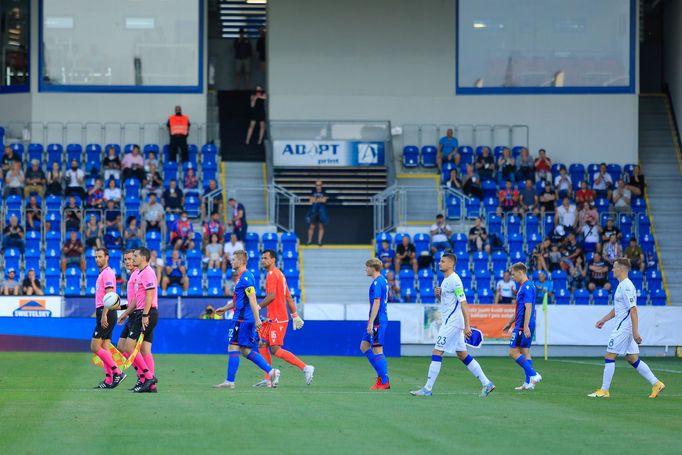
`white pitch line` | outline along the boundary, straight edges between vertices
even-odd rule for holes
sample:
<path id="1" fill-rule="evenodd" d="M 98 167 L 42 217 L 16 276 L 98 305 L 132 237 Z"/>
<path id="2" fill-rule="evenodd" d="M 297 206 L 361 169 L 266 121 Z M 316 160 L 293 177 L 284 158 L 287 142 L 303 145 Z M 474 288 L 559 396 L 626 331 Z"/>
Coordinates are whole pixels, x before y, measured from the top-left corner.
<path id="1" fill-rule="evenodd" d="M 549 359 L 549 361 L 556 362 L 568 363 L 584 365 L 598 366 L 603 367 L 603 363 L 595 362 L 589 362 L 573 360 L 553 359 Z M 677 374 L 682 374 L 682 371 L 678 370 L 674 370 L 659 368 L 651 368 L 652 370 L 670 373 Z"/>

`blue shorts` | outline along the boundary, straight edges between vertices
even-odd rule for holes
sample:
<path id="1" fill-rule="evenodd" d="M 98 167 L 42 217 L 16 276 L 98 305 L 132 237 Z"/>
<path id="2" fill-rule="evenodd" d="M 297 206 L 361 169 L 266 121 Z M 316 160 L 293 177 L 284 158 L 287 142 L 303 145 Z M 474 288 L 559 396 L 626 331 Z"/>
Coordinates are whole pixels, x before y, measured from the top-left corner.
<path id="1" fill-rule="evenodd" d="M 254 349 L 258 349 L 259 337 L 256 328 L 255 322 L 251 321 L 242 321 L 232 320 L 229 325 L 228 332 L 228 344 Z"/>
<path id="2" fill-rule="evenodd" d="M 326 205 L 321 203 L 316 203 L 311 207 L 306 216 L 307 224 L 316 224 L 318 223 L 323 224 L 327 224 L 328 220 Z"/>
<path id="3" fill-rule="evenodd" d="M 366 330 L 363 336 L 362 341 L 366 341 L 372 346 L 376 347 L 384 345 L 385 335 L 388 323 L 386 322 L 380 322 L 379 324 L 375 324 L 371 335 L 366 333 Z"/>
<path id="4" fill-rule="evenodd" d="M 511 337 L 509 346 L 512 348 L 531 348 L 533 336 L 534 336 L 534 328 L 531 328 L 531 333 L 530 337 L 526 337 L 523 332 L 523 329 L 518 329 L 513 332 Z"/>

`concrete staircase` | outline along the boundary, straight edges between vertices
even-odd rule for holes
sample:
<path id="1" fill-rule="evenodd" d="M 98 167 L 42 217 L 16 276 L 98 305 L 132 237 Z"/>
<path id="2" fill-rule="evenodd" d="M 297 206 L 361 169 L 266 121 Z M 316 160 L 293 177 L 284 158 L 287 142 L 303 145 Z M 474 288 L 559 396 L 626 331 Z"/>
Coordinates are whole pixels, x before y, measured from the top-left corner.
<path id="1" fill-rule="evenodd" d="M 397 180 L 399 187 L 404 190 L 407 198 L 406 212 L 406 220 L 407 224 L 432 224 L 435 220 L 436 215 L 443 209 L 440 206 L 439 187 L 440 183 L 435 171 L 433 175 L 417 174 L 399 174 Z"/>
<path id="2" fill-rule="evenodd" d="M 682 273 L 682 242 L 680 236 L 682 221 L 682 204 L 681 200 L 682 182 L 682 165 L 680 161 L 676 135 L 672 121 L 671 111 L 666 97 L 662 95 L 641 96 L 639 102 L 639 155 L 648 188 L 648 198 L 650 214 L 655 232 L 655 237 L 659 247 L 661 268 L 666 278 L 670 301 L 675 305 L 682 305 L 682 282 L 679 278 Z"/>
<path id="3" fill-rule="evenodd" d="M 266 201 L 267 193 L 263 186 L 265 181 L 265 166 L 260 162 L 231 162 L 224 162 L 225 170 L 225 180 L 222 187 L 227 189 L 227 198 L 233 197 L 244 205 L 247 213 L 247 220 L 249 224 L 266 224 L 268 219 Z"/>
<path id="4" fill-rule="evenodd" d="M 364 270 L 365 261 L 372 257 L 371 245 L 360 247 L 301 247 L 302 262 L 305 292 L 305 303 L 323 304 L 328 303 L 368 303 L 368 289 L 370 281 Z"/>

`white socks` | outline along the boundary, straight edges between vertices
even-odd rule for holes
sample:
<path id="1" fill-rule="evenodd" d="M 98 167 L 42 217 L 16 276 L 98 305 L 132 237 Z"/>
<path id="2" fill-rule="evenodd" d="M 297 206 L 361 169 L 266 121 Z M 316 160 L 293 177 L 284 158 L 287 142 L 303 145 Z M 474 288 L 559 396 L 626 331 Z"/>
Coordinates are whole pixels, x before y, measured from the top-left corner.
<path id="1" fill-rule="evenodd" d="M 424 387 L 426 390 L 431 391 L 435 383 L 441 369 L 442 361 L 438 360 L 439 361 L 433 360 L 432 361 L 429 367 L 427 381 Z"/>
<path id="2" fill-rule="evenodd" d="M 659 381 L 645 362 L 638 359 L 637 361 L 632 364 L 632 365 L 640 375 L 646 379 L 652 385 L 656 384 Z"/>
<path id="3" fill-rule="evenodd" d="M 601 391 L 602 390 L 608 391 L 615 371 L 615 360 L 605 359 L 605 362 L 603 376 L 603 382 L 601 387 Z"/>
<path id="4" fill-rule="evenodd" d="M 484 373 L 478 361 L 474 359 L 466 365 L 468 369 L 474 376 L 480 380 L 482 386 L 486 386 L 490 382 Z"/>

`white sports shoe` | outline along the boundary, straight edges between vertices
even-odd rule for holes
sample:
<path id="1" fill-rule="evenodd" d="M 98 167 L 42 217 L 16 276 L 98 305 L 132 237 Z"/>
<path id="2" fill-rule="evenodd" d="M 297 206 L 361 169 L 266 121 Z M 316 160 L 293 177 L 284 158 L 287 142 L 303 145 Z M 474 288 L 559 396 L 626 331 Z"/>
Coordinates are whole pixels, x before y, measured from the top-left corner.
<path id="1" fill-rule="evenodd" d="M 531 383 L 533 386 L 542 381 L 542 377 L 538 372 L 536 375 L 531 377 L 530 379 Z"/>
<path id="2" fill-rule="evenodd" d="M 280 378 L 280 370 L 278 369 L 273 369 L 270 373 L 269 375 L 271 379 L 271 387 L 275 389 L 278 385 Z"/>
<path id="3" fill-rule="evenodd" d="M 234 382 L 223 381 L 222 383 L 214 385 L 213 388 L 223 388 L 234 389 L 235 387 L 235 386 Z"/>
<path id="4" fill-rule="evenodd" d="M 305 381 L 308 386 L 312 383 L 314 375 L 315 367 L 311 365 L 306 365 L 303 370 L 303 372 L 305 376 Z"/>
<path id="5" fill-rule="evenodd" d="M 259 388 L 269 388 L 272 386 L 270 380 L 264 379 L 257 383 L 252 386 L 252 387 Z"/>
<path id="6" fill-rule="evenodd" d="M 535 386 L 533 384 L 523 383 L 523 384 L 519 386 L 514 388 L 514 390 L 519 391 L 534 390 Z"/>

